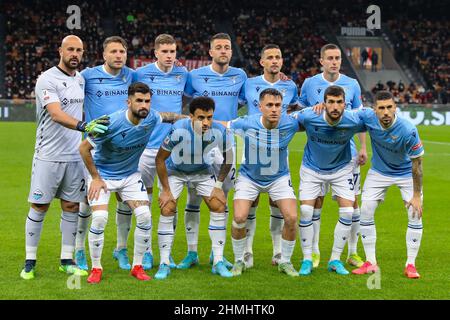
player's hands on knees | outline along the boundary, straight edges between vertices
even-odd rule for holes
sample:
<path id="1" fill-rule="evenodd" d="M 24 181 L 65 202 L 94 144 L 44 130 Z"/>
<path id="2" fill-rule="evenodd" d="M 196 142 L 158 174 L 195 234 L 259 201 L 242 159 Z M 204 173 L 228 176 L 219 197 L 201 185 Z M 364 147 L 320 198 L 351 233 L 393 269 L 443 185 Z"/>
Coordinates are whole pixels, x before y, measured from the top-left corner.
<path id="1" fill-rule="evenodd" d="M 160 194 L 159 199 L 159 203 L 160 209 L 162 209 L 167 205 L 171 203 L 175 203 L 175 200 L 170 190 L 163 190 Z"/>
<path id="2" fill-rule="evenodd" d="M 226 200 L 224 192 L 222 188 L 218 188 L 214 187 L 209 198 L 210 200 L 211 201 L 215 199 L 222 203 L 224 205 L 226 205 Z"/>
<path id="3" fill-rule="evenodd" d="M 417 213 L 417 215 L 418 219 L 422 218 L 423 209 L 422 206 L 422 201 L 420 196 L 418 197 L 414 196 L 407 204 L 407 208 L 413 207 L 412 214 L 412 215 L 414 219 Z"/>
<path id="4" fill-rule="evenodd" d="M 100 178 L 96 178 L 98 179 L 93 179 L 89 187 L 88 194 L 88 199 L 92 201 L 93 199 L 98 200 L 101 190 L 103 189 L 106 194 L 107 190 L 107 186 L 105 182 Z"/>
<path id="5" fill-rule="evenodd" d="M 367 151 L 365 149 L 361 149 L 358 154 L 358 165 L 365 165 L 366 161 L 367 163 L 368 158 Z"/>
<path id="6" fill-rule="evenodd" d="M 317 104 L 312 107 L 313 111 L 317 114 L 321 114 L 322 112 L 325 108 L 325 107 L 324 103 L 321 103 Z"/>

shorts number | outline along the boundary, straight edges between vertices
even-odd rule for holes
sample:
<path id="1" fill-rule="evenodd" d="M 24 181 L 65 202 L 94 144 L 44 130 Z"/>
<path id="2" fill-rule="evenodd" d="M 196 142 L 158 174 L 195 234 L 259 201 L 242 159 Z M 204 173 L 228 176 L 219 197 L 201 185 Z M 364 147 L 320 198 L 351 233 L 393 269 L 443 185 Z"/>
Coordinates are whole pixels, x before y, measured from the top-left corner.
<path id="1" fill-rule="evenodd" d="M 288 183 L 289 187 L 293 188 L 291 180 L 289 178 Z"/>
<path id="2" fill-rule="evenodd" d="M 230 180 L 234 180 L 235 179 L 235 175 L 236 169 L 234 168 L 232 168 L 232 174 Z"/>
<path id="3" fill-rule="evenodd" d="M 81 179 L 81 186 L 80 191 L 82 192 L 86 191 L 85 184 L 85 179 Z"/>
<path id="4" fill-rule="evenodd" d="M 142 180 L 140 180 L 137 182 L 141 184 L 141 191 L 145 192 L 146 190 L 146 189 Z"/>
<path id="5" fill-rule="evenodd" d="M 215 175 L 211 175 L 210 178 L 213 179 L 214 179 L 215 183 L 217 181 Z"/>
<path id="6" fill-rule="evenodd" d="M 359 177 L 359 174 L 353 174 L 353 179 L 347 179 L 351 187 L 350 190 L 352 191 L 354 190 Z"/>

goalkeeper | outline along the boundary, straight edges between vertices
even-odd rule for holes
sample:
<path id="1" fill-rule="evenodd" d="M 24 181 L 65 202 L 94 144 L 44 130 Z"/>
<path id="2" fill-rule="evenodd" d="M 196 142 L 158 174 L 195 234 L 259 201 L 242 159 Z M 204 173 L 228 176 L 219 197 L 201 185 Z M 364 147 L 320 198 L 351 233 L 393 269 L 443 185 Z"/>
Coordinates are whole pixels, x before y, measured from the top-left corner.
<path id="1" fill-rule="evenodd" d="M 60 228 L 62 235 L 61 250 L 59 271 L 70 274 L 85 276 L 87 272 L 76 267 L 72 259 L 74 250 L 79 207 L 79 202 L 84 199 L 86 187 L 83 165 L 78 149 L 81 142 L 81 132 L 95 135 L 106 131 L 109 119 L 105 116 L 88 123 L 81 121 L 83 108 L 85 79 L 77 72 L 83 53 L 83 43 L 79 37 L 71 35 L 64 38 L 59 49 L 60 60 L 58 65 L 51 68 L 41 74 L 37 80 L 35 89 L 36 99 L 37 121 L 36 141 L 31 174 L 31 186 L 28 200 L 31 205 L 25 222 L 25 234 L 26 250 L 25 265 L 20 275 L 24 280 L 34 279 L 38 245 L 45 216 L 53 199 L 59 197 L 61 204 L 61 219 Z"/>

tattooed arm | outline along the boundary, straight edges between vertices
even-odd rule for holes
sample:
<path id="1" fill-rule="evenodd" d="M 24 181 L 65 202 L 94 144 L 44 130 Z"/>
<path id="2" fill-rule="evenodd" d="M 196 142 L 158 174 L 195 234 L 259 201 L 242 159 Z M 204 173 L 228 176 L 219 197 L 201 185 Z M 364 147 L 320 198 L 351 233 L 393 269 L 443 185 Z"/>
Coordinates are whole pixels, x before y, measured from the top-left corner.
<path id="1" fill-rule="evenodd" d="M 159 112 L 160 115 L 162 119 L 162 122 L 168 123 L 172 123 L 184 118 L 188 118 L 189 116 L 172 112 Z"/>
<path id="2" fill-rule="evenodd" d="M 422 157 L 419 157 L 412 159 L 412 164 L 413 186 L 413 197 L 408 204 L 408 209 L 411 205 L 413 208 L 413 217 L 417 212 L 418 218 L 422 218 L 422 202 L 421 198 L 422 190 L 423 175 L 422 162 Z"/>

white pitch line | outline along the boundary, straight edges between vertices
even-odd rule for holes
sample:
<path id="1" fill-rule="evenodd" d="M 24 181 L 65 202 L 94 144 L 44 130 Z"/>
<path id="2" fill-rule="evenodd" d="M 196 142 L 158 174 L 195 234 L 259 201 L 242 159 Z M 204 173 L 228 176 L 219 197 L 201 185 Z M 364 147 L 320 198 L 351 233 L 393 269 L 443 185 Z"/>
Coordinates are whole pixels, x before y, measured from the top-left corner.
<path id="1" fill-rule="evenodd" d="M 426 140 L 422 140 L 423 142 L 428 143 L 442 145 L 446 145 L 450 146 L 450 142 L 442 142 L 434 141 Z"/>

